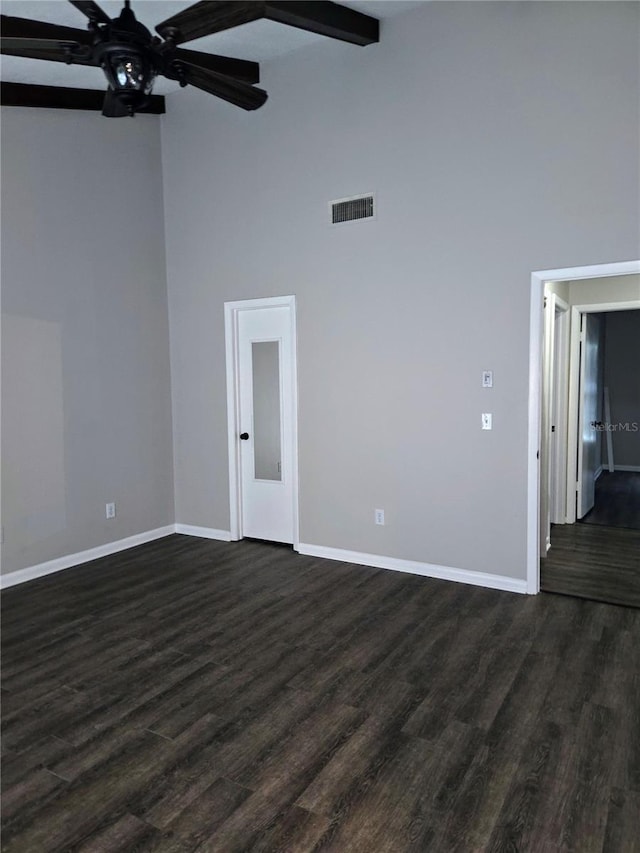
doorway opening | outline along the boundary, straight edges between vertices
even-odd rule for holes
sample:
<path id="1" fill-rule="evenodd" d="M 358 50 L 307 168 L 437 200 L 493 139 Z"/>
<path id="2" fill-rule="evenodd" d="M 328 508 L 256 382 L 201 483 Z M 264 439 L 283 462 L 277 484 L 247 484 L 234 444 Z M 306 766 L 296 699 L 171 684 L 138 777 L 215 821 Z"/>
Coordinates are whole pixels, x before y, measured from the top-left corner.
<path id="1" fill-rule="evenodd" d="M 297 550 L 299 542 L 298 517 L 297 388 L 295 296 L 285 296 L 229 302 L 225 303 L 225 324 L 230 510 L 230 532 L 232 541 L 248 538 L 292 545 Z"/>
<path id="2" fill-rule="evenodd" d="M 578 445 L 579 422 L 578 395 L 580 384 L 580 360 L 570 356 L 580 342 L 582 317 L 590 313 L 640 309 L 640 278 L 640 261 L 586 267 L 539 271 L 532 274 L 531 295 L 528 472 L 528 530 L 527 589 L 531 594 L 540 591 L 540 556 L 545 557 L 551 547 L 551 524 L 557 525 L 558 530 L 575 537 L 576 519 L 579 508 L 576 504 L 579 460 Z M 607 303 L 600 289 L 612 283 L 601 281 L 621 277 L 625 286 L 614 305 Z M 579 544 L 568 537 L 561 557 L 567 564 Z M 568 374 L 566 396 L 557 372 Z M 602 552 L 610 553 L 616 546 L 610 537 Z M 593 431 L 590 421 L 599 422 L 601 417 L 586 420 L 586 435 Z M 589 589 L 585 597 L 597 597 Z M 563 437 L 565 428 L 563 418 L 566 418 L 566 442 Z M 567 470 L 563 478 L 563 464 Z M 577 525 L 582 530 L 588 525 Z M 630 568 L 634 559 L 629 557 Z"/>
<path id="3" fill-rule="evenodd" d="M 640 309 L 610 310 L 601 311 L 602 306 L 589 306 L 593 313 L 581 313 L 582 326 L 597 323 L 600 356 L 597 370 L 590 376 L 588 370 L 584 384 L 595 388 L 598 405 L 593 419 L 584 411 L 582 390 L 580 394 L 579 415 L 583 420 L 578 432 L 579 451 L 582 434 L 586 432 L 595 438 L 593 445 L 595 461 L 586 467 L 590 477 L 583 477 L 583 500 L 578 502 L 576 517 L 579 523 L 640 530 Z"/>

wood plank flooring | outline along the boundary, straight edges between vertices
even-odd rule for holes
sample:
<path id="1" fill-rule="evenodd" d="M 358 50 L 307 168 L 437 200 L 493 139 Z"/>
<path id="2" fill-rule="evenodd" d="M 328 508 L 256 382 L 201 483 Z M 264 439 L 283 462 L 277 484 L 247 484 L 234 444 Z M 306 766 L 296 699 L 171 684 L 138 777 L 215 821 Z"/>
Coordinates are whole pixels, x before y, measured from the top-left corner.
<path id="1" fill-rule="evenodd" d="M 628 529 L 576 523 L 565 525 L 553 525 L 551 531 L 551 547 L 545 559 L 541 560 L 541 590 L 576 596 L 619 605 L 640 607 L 640 530 Z"/>
<path id="2" fill-rule="evenodd" d="M 595 503 L 593 509 L 582 519 L 580 523 L 602 525 L 612 527 L 625 527 L 640 530 L 640 472 L 617 471 L 611 472 L 605 471 L 596 479 L 595 494 Z"/>
<path id="3" fill-rule="evenodd" d="M 285 548 L 261 543 L 225 543 L 175 536 L 5 591 L 3 598 L 3 850 L 7 853 L 190 851 L 301 853 L 477 853 L 485 851 L 634 853 L 640 849 L 640 611 L 561 596 L 523 596 L 301 556 Z"/>

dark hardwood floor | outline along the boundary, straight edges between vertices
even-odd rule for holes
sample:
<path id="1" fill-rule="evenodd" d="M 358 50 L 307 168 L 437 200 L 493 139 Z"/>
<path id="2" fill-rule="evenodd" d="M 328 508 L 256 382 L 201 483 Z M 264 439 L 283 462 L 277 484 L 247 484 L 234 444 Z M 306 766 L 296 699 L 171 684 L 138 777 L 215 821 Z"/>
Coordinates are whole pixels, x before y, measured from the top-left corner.
<path id="1" fill-rule="evenodd" d="M 622 527 L 640 530 L 640 472 L 616 471 L 612 472 L 604 471 L 597 480 L 595 490 L 595 503 L 593 509 L 583 517 L 580 523 L 601 525 L 612 527 Z"/>
<path id="2" fill-rule="evenodd" d="M 640 611 L 561 596 L 523 596 L 301 556 L 278 546 L 247 542 L 231 544 L 175 536 L 11 589 L 3 594 L 4 808 L 3 850 L 11 853 L 167 851 L 389 853 L 478 853 L 482 851 L 634 853 L 640 846 Z"/>
<path id="3" fill-rule="evenodd" d="M 551 547 L 545 559 L 541 560 L 540 580 L 542 590 L 627 606 L 640 607 L 640 530 L 577 524 L 551 525 Z"/>

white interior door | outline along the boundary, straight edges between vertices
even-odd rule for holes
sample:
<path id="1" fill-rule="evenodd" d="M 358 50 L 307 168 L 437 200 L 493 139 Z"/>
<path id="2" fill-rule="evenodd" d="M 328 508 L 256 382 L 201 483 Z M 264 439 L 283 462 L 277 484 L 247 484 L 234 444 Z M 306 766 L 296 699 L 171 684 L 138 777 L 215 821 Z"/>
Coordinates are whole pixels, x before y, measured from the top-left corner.
<path id="1" fill-rule="evenodd" d="M 296 500 L 295 429 L 295 350 L 293 308 L 290 304 L 260 307 L 248 307 L 237 311 L 237 356 L 236 363 L 237 415 L 235 425 L 236 457 L 239 463 L 239 495 L 240 535 L 250 537 L 287 543 L 295 543 Z M 255 300 L 259 305 L 269 300 Z"/>
<path id="2" fill-rule="evenodd" d="M 599 317 L 589 313 L 582 313 L 581 320 L 580 374 L 579 387 L 578 471 L 577 496 L 577 518 L 582 518 L 595 504 L 595 485 L 597 458 L 597 441 L 598 433 L 594 426 L 598 419 L 599 403 L 598 367 L 599 357 Z"/>

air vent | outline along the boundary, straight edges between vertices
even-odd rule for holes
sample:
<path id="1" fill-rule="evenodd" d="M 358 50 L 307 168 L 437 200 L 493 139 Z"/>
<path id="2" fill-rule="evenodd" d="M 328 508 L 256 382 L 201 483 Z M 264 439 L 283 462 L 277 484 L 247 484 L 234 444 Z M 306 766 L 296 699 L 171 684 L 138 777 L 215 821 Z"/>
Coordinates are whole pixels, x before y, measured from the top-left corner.
<path id="1" fill-rule="evenodd" d="M 340 224 L 353 221 L 375 218 L 374 194 L 360 196 L 336 200 L 330 203 L 331 217 L 332 224 Z"/>

